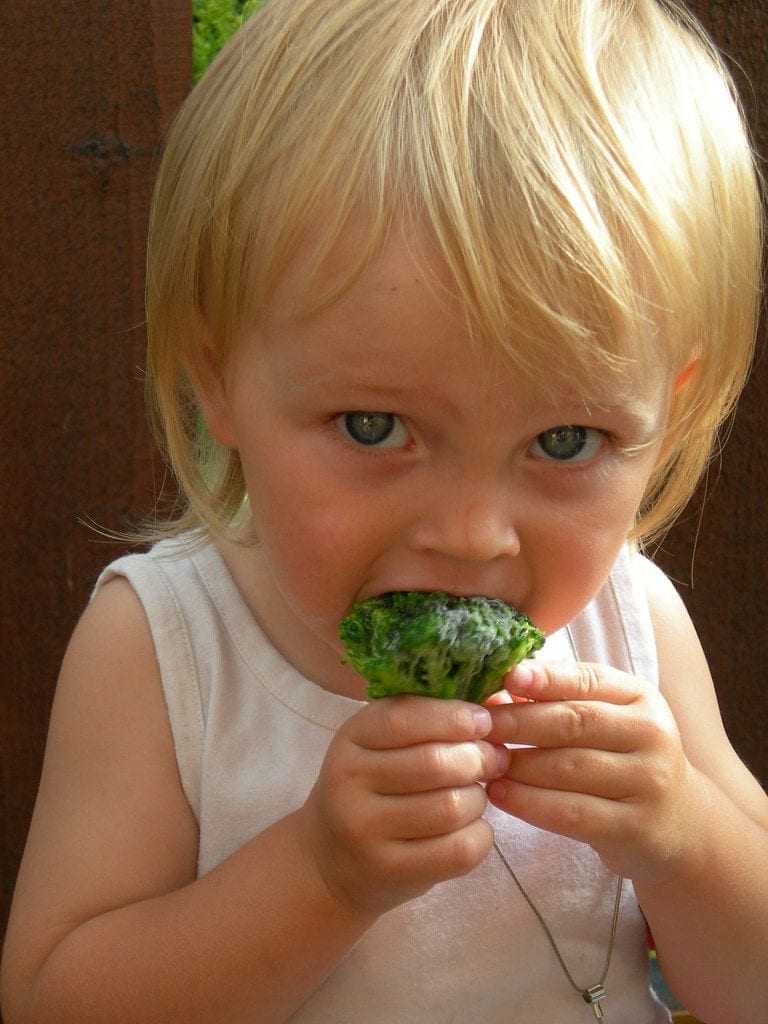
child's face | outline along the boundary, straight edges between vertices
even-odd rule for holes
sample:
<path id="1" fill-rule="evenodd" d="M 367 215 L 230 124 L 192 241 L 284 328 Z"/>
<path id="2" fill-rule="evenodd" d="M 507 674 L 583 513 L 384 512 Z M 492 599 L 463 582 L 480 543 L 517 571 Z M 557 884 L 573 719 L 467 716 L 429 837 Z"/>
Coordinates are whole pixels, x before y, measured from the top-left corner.
<path id="1" fill-rule="evenodd" d="M 655 462 L 669 402 L 670 378 L 665 372 L 618 408 L 588 409 L 577 393 L 555 394 L 522 382 L 491 346 L 472 346 L 457 303 L 435 288 L 401 238 L 395 235 L 382 254 L 335 304 L 303 322 L 290 317 L 303 274 L 300 261 L 285 275 L 263 325 L 236 352 L 226 370 L 220 405 L 207 414 L 214 436 L 239 449 L 259 546 L 226 549 L 238 583 L 267 633 L 296 667 L 330 689 L 361 696 L 363 684 L 340 660 L 337 624 L 356 602 L 388 590 L 445 590 L 455 594 L 497 596 L 525 612 L 548 633 L 568 622 L 600 589 L 631 526 Z M 345 265 L 342 246 L 335 251 L 336 272 Z M 439 281 L 443 270 L 435 258 L 430 269 Z"/>

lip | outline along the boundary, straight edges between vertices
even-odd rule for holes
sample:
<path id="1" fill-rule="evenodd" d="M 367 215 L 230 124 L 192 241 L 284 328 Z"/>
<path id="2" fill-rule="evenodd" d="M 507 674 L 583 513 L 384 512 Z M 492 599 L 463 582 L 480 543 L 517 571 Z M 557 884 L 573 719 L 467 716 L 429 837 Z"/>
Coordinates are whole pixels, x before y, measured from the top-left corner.
<path id="1" fill-rule="evenodd" d="M 452 598 L 459 599 L 482 598 L 486 600 L 498 600 L 509 606 L 517 609 L 517 605 L 503 596 L 478 588 L 463 588 L 436 586 L 405 585 L 383 588 L 367 594 L 359 600 L 363 601 L 374 596 L 382 596 L 392 593 L 404 593 L 409 592 L 432 593 L 439 592 L 448 594 Z"/>

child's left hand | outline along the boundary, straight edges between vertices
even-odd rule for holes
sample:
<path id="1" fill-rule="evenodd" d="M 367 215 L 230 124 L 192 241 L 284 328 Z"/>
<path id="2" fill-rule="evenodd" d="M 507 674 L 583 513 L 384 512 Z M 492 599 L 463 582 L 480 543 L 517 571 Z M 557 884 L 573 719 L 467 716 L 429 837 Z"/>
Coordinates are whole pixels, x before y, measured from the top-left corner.
<path id="1" fill-rule="evenodd" d="M 538 827 L 589 843 L 610 870 L 628 877 L 653 880 L 674 864 L 684 845 L 695 832 L 695 775 L 686 759 L 672 711 L 657 689 L 635 677 L 603 665 L 546 663 L 542 661 L 520 665 L 506 679 L 506 688 L 518 701 L 491 707 L 494 723 L 488 742 L 524 745 L 512 751 L 511 765 L 505 776 L 488 784 L 487 795 L 496 806 Z"/>

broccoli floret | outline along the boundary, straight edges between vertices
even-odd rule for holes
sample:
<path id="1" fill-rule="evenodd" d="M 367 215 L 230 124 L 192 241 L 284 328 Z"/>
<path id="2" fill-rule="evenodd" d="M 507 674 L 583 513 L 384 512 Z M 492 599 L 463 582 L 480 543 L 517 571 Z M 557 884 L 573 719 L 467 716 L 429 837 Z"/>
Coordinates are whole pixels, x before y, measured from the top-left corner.
<path id="1" fill-rule="evenodd" d="M 344 663 L 352 665 L 368 682 L 367 695 L 373 699 L 400 693 L 418 694 L 446 699 L 454 698 L 481 703 L 498 690 L 502 678 L 513 666 L 543 646 L 545 636 L 529 619 L 500 600 L 481 597 L 457 598 L 443 592 L 414 592 L 389 593 L 373 597 L 357 605 L 340 624 L 340 635 L 345 647 Z"/>

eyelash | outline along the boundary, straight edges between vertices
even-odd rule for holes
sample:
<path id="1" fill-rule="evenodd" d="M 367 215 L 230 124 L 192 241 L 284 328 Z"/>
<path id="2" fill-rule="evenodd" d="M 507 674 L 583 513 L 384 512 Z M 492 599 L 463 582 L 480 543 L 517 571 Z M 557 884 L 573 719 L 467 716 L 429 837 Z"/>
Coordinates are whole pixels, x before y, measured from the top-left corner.
<path id="1" fill-rule="evenodd" d="M 337 414 L 333 422 L 344 438 L 356 448 L 372 452 L 400 450 L 407 448 L 410 440 L 410 434 L 403 420 L 396 414 L 387 412 L 359 410 Z M 353 433 L 352 424 L 356 418 L 361 420 L 362 433 L 367 430 L 372 438 L 366 441 Z M 385 431 L 384 436 L 376 441 L 375 434 L 377 426 Z M 391 440 L 394 433 L 395 443 L 384 443 Z"/>
<path id="2" fill-rule="evenodd" d="M 537 436 L 529 448 L 532 457 L 567 466 L 579 465 L 591 462 L 600 452 L 609 438 L 607 434 L 600 429 L 571 424 L 562 424 L 544 431 Z M 545 441 L 566 446 L 575 442 L 577 449 L 572 457 L 560 457 L 545 450 Z"/>
<path id="3" fill-rule="evenodd" d="M 333 423 L 344 442 L 356 450 L 371 454 L 406 450 L 411 440 L 410 433 L 401 417 L 391 412 L 356 410 L 335 415 Z M 604 430 L 575 424 L 562 424 L 541 432 L 529 446 L 528 453 L 532 458 L 564 467 L 578 467 L 592 462 L 611 438 Z M 553 443 L 566 446 L 566 457 L 560 457 L 546 450 L 545 444 Z M 567 444 L 577 446 L 573 456 L 567 456 Z M 366 441 L 361 435 L 367 432 L 370 438 Z"/>

